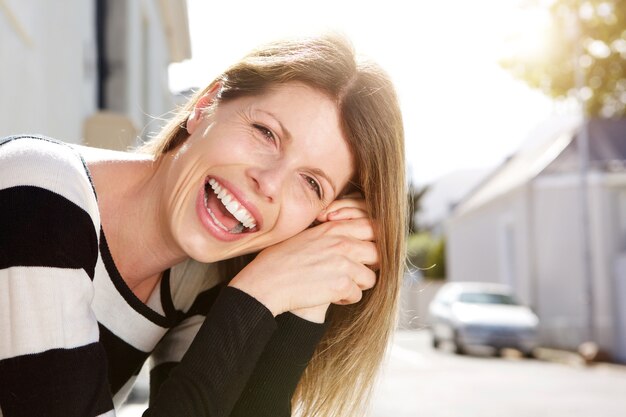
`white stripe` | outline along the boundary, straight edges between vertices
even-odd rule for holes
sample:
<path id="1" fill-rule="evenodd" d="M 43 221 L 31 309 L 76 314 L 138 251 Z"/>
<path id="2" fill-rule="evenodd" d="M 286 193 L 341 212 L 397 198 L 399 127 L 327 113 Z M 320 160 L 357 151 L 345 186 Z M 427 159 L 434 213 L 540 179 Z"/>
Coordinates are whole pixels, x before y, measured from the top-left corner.
<path id="1" fill-rule="evenodd" d="M 115 411 L 113 410 L 111 410 L 107 412 L 96 417 L 115 417 Z M 1 414 L 0 417 L 2 417 Z"/>
<path id="2" fill-rule="evenodd" d="M 178 264 L 171 268 L 170 277 L 170 290 L 173 303 L 176 309 L 186 312 L 190 309 L 197 296 L 203 291 L 219 284 L 220 278 L 216 264 L 206 264 L 198 262 L 192 259 L 187 260 Z"/>
<path id="3" fill-rule="evenodd" d="M 151 369 L 163 363 L 172 362 L 179 362 L 189 347 L 205 319 L 203 315 L 195 315 L 183 321 L 177 326 L 169 331 L 160 343 L 155 348 L 151 356 Z"/>
<path id="4" fill-rule="evenodd" d="M 67 269 L 44 267 L 13 267 L 0 270 L 0 346 L 0 360 L 20 355 L 37 353 L 56 348 L 73 348 L 83 346 L 98 341 L 98 328 L 96 319 L 90 307 L 93 296 L 93 287 L 90 279 L 83 269 Z"/>
<path id="5" fill-rule="evenodd" d="M 73 149 L 62 145 L 43 140 L 24 138 L 10 141 L 0 147 L 0 164 L 3 172 L 0 178 L 0 189 L 23 185 L 40 187 L 49 190 L 66 198 L 86 211 L 91 217 L 97 231 L 100 229 L 100 222 L 99 211 L 92 187 L 81 160 Z"/>
<path id="6" fill-rule="evenodd" d="M 154 323 L 135 310 L 116 289 L 108 274 L 100 256 L 97 262 L 94 282 L 95 294 L 92 307 L 100 323 L 127 343 L 139 350 L 145 352 L 150 352 L 165 333 L 168 330 Z"/>
<path id="7" fill-rule="evenodd" d="M 132 375 L 113 397 L 114 408 L 119 408 L 126 400 L 131 391 L 132 388 L 136 381 L 137 377 L 138 376 Z"/>

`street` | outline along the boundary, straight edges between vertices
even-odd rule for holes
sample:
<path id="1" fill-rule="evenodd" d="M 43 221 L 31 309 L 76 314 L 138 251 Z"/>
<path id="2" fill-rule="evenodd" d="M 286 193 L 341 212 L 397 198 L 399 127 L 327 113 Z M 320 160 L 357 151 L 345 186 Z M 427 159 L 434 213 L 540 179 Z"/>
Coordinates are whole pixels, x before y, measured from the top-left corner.
<path id="1" fill-rule="evenodd" d="M 588 417 L 624 417 L 626 408 L 626 366 L 601 364 L 590 367 L 576 366 L 531 359 L 525 359 L 508 356 L 504 358 L 493 357 L 482 351 L 474 351 L 472 355 L 458 356 L 445 347 L 438 351 L 432 350 L 428 331 L 397 331 L 393 344 L 374 392 L 371 410 L 367 417 Z M 140 416 L 146 404 L 129 404 L 119 411 L 119 417 Z"/>
<path id="2" fill-rule="evenodd" d="M 371 411 L 367 417 L 543 417 L 596 417 L 624 417 L 626 410 L 626 367 L 601 364 L 590 367 L 574 366 L 531 359 L 491 357 L 480 351 L 471 356 L 456 356 L 448 350 L 436 351 L 430 347 L 430 335 L 425 331 L 398 331 L 374 394 Z"/>

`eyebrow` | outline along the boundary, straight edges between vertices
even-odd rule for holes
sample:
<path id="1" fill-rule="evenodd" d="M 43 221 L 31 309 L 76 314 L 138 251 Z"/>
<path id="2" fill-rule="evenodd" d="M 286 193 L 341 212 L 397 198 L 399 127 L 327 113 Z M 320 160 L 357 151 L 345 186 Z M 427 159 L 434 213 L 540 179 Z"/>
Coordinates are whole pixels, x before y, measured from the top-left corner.
<path id="1" fill-rule="evenodd" d="M 257 109 L 256 111 L 263 113 L 269 116 L 274 119 L 279 126 L 282 134 L 286 140 L 291 141 L 293 140 L 293 137 L 289 131 L 281 122 L 277 116 L 270 112 L 265 110 Z M 323 178 L 330 184 L 334 195 L 334 199 L 337 195 L 337 187 L 331 179 L 322 169 L 316 168 L 308 168 L 311 172 Z"/>
<path id="2" fill-rule="evenodd" d="M 293 137 L 292 136 L 288 129 L 283 125 L 277 116 L 270 112 L 265 110 L 257 109 L 258 112 L 263 113 L 269 116 L 274 119 L 279 126 L 280 129 L 282 134 L 285 138 L 287 140 L 291 141 Z"/>

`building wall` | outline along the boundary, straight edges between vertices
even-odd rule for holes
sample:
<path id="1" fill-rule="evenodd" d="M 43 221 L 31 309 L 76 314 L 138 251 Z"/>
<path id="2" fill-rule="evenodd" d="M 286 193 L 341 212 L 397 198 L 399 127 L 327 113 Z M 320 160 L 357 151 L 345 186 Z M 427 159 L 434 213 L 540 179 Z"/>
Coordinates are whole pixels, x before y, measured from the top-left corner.
<path id="1" fill-rule="evenodd" d="M 428 327 L 428 308 L 430 303 L 445 281 L 435 280 L 423 279 L 420 274 L 414 275 L 406 273 L 404 277 L 400 293 L 399 302 L 399 306 L 398 329 L 423 329 Z"/>
<path id="2" fill-rule="evenodd" d="M 134 142 L 135 132 L 144 138 L 158 131 L 175 104 L 168 86 L 168 66 L 172 54 L 186 58 L 183 39 L 188 30 L 184 25 L 186 21 L 169 16 L 167 24 L 163 20 L 163 2 L 148 0 L 103 0 L 106 17 L 105 51 L 108 67 L 104 89 L 105 95 L 104 110 L 111 112 L 122 121 L 114 125 L 98 123 L 98 81 L 96 27 L 96 0 L 66 0 L 62 4 L 45 0 L 5 0 L 9 11 L 0 10 L 0 82 L 0 136 L 21 133 L 41 133 L 72 143 L 83 143 L 84 135 L 93 133 L 93 126 L 106 126 L 97 136 L 110 138 L 108 142 L 88 137 L 87 143 L 118 149 L 125 149 Z M 179 13 L 187 8 L 183 0 L 167 3 Z M 180 38 L 178 43 L 172 43 L 167 36 L 172 34 L 172 25 L 177 25 L 174 34 Z M 170 51 L 170 45 L 174 45 L 178 51 Z"/>
<path id="3" fill-rule="evenodd" d="M 614 261 L 613 276 L 614 277 L 612 297 L 614 314 L 616 319 L 616 344 L 617 357 L 622 363 L 626 363 L 626 186 L 621 186 L 613 188 L 614 208 L 612 215 L 613 224 L 617 225 L 616 230 L 614 243 L 619 254 Z"/>
<path id="4" fill-rule="evenodd" d="M 447 222 L 447 262 L 448 280 L 453 281 L 477 281 L 503 283 L 511 285 L 522 302 L 533 305 L 534 297 L 530 279 L 529 240 L 529 217 L 525 187 L 519 187 L 487 203 L 475 210 L 454 216 Z"/>
<path id="5" fill-rule="evenodd" d="M 96 110 L 96 89 L 97 81 L 94 1 L 76 0 L 65 0 L 62 5 L 46 0 L 5 0 L 9 13 L 0 9 L 0 90 L 0 136 L 19 133 L 40 133 L 78 144 L 81 140 L 83 119 Z"/>
<path id="6" fill-rule="evenodd" d="M 617 358 L 626 358 L 626 261 L 626 195 L 626 174 L 602 174 L 589 175 L 589 200 L 591 268 L 593 279 L 593 333 L 589 335 L 587 323 L 588 313 L 587 290 L 582 239 L 582 219 L 578 174 L 539 176 L 527 184 L 502 195 L 475 209 L 455 216 L 448 222 L 448 268 L 450 281 L 480 281 L 508 283 L 514 287 L 519 298 L 535 310 L 541 319 L 541 343 L 547 346 L 574 349 L 591 337 L 602 349 L 611 353 Z"/>
<path id="7" fill-rule="evenodd" d="M 626 176 L 622 174 L 616 175 L 592 174 L 589 179 L 588 196 L 590 242 L 588 251 L 591 264 L 593 315 L 593 327 L 590 332 L 588 328 L 588 305 L 589 291 L 586 279 L 584 262 L 585 256 L 582 237 L 582 221 L 579 178 L 576 174 L 570 174 L 535 179 L 535 210 L 536 229 L 545 231 L 536 242 L 537 271 L 541 297 L 538 309 L 541 316 L 545 342 L 563 347 L 575 348 L 583 341 L 591 339 L 599 343 L 602 348 L 615 354 L 621 353 L 619 335 L 624 329 L 618 318 L 620 306 L 626 298 L 626 294 L 620 294 L 615 280 L 626 278 L 618 276 L 617 261 L 621 254 L 626 252 L 626 226 L 620 226 L 624 215 L 620 206 L 620 196 L 626 193 Z"/>
<path id="8" fill-rule="evenodd" d="M 535 308 L 541 320 L 541 340 L 549 345 L 567 348 L 576 348 L 585 338 L 586 313 L 583 250 L 581 243 L 581 220 L 579 196 L 575 181 L 566 182 L 563 178 L 555 177 L 537 178 L 533 184 L 533 214 L 536 233 L 534 244 L 534 254 L 536 262 L 536 278 L 538 285 L 538 301 Z"/>
<path id="9" fill-rule="evenodd" d="M 158 2 L 145 0 L 107 0 L 107 55 L 110 62 L 109 74 L 106 83 L 106 105 L 108 109 L 128 116 L 144 138 L 159 130 L 163 119 L 174 107 L 173 97 L 169 90 L 167 75 L 167 69 L 169 62 L 169 53 Z"/>

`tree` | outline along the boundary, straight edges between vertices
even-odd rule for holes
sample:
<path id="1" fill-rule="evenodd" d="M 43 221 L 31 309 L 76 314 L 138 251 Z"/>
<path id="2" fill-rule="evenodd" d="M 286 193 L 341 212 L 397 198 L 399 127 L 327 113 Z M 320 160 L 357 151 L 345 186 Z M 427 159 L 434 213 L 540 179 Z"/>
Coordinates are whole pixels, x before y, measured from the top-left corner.
<path id="1" fill-rule="evenodd" d="M 421 200 L 422 198 L 428 190 L 429 186 L 424 186 L 420 187 L 416 186 L 412 181 L 409 184 L 408 196 L 409 214 L 409 233 L 412 234 L 420 232 L 420 227 L 417 220 L 419 212 L 421 208 Z"/>
<path id="2" fill-rule="evenodd" d="M 521 43 L 512 43 L 510 55 L 501 60 L 501 65 L 515 76 L 523 80 L 532 87 L 536 88 L 557 99 L 580 96 L 584 101 L 584 110 L 589 117 L 626 117 L 626 0 L 553 0 L 546 6 L 542 6 L 540 2 L 534 2 L 530 7 L 547 9 L 549 18 L 543 37 L 542 53 L 536 55 L 524 54 L 520 47 Z M 538 34 L 527 32 L 517 35 L 528 38 Z M 581 72 L 582 83 L 577 83 L 577 70 Z"/>

